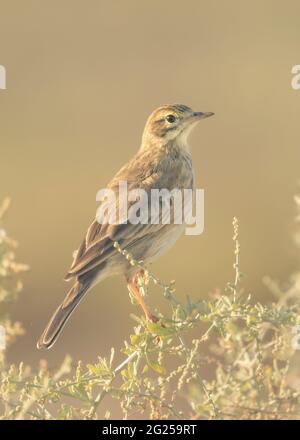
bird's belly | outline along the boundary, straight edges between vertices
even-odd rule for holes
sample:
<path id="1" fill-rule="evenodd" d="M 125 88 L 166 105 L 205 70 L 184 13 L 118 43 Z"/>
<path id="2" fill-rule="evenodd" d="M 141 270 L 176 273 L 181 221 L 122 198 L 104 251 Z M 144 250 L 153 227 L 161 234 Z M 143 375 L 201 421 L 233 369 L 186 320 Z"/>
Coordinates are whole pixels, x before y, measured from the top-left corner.
<path id="1" fill-rule="evenodd" d="M 164 229 L 157 233 L 150 235 L 144 243 L 137 243 L 130 251 L 134 257 L 139 260 L 141 259 L 147 263 L 151 262 L 170 249 L 184 232 L 184 225 L 165 225 Z"/>

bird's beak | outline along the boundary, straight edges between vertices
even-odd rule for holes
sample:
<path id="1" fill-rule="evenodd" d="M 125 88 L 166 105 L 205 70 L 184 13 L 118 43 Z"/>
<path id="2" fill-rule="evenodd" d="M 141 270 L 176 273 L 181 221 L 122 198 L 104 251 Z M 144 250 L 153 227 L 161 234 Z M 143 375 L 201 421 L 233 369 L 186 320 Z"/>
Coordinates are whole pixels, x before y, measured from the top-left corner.
<path id="1" fill-rule="evenodd" d="M 192 115 L 192 119 L 195 120 L 199 120 L 207 118 L 212 116 L 215 114 L 212 112 L 194 112 Z"/>

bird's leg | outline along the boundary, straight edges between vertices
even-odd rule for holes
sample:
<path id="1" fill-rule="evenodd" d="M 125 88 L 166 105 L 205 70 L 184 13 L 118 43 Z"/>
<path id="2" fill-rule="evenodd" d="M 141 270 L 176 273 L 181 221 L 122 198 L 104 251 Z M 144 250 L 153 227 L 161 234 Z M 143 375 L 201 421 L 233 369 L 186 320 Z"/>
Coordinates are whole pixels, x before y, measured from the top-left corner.
<path id="1" fill-rule="evenodd" d="M 129 289 L 132 293 L 143 310 L 147 319 L 153 322 L 158 322 L 159 320 L 156 316 L 152 314 L 145 301 L 143 296 L 140 291 L 138 284 L 138 273 L 131 278 L 127 278 L 127 285 Z M 145 271 L 141 271 L 141 275 L 143 276 Z"/>

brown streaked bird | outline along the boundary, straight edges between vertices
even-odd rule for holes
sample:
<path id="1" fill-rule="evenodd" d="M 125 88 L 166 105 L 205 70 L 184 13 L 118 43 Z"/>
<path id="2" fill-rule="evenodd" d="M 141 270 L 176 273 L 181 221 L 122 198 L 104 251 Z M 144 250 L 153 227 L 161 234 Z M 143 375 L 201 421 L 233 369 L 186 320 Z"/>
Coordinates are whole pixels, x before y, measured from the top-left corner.
<path id="1" fill-rule="evenodd" d="M 137 283 L 137 279 L 140 269 L 131 265 L 118 251 L 114 246 L 115 240 L 137 260 L 143 260 L 146 264 L 151 262 L 171 247 L 184 232 L 185 224 L 165 224 L 161 221 L 156 224 L 133 224 L 129 222 L 124 224 L 100 224 L 96 218 L 90 226 L 84 239 L 74 256 L 74 260 L 69 271 L 66 276 L 66 280 L 71 280 L 73 284 L 65 298 L 53 315 L 37 344 L 37 348 L 50 348 L 55 342 L 70 315 L 86 293 L 97 283 L 109 276 L 120 274 L 125 275 L 128 287 L 142 307 L 147 319 L 156 322 L 157 318 L 152 314 L 144 300 Z M 184 105 L 175 104 L 162 106 L 153 112 L 146 123 L 142 138 L 141 147 L 135 155 L 126 165 L 122 167 L 109 184 L 108 188 L 114 190 L 118 202 L 119 181 L 127 181 L 128 191 L 135 189 L 144 189 L 149 195 L 152 189 L 192 189 L 194 185 L 192 160 L 187 142 L 188 135 L 192 129 L 200 120 L 214 115 L 210 112 L 195 112 L 190 108 Z"/>

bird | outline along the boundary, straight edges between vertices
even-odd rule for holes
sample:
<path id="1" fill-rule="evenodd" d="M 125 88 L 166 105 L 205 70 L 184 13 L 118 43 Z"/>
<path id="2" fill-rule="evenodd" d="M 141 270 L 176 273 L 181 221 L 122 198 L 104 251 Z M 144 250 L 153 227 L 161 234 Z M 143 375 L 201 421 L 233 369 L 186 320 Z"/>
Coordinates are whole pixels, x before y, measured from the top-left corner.
<path id="1" fill-rule="evenodd" d="M 92 222 L 79 248 L 73 255 L 73 261 L 65 279 L 72 282 L 72 286 L 62 302 L 56 310 L 37 343 L 37 348 L 51 348 L 62 331 L 69 317 L 88 291 L 99 282 L 108 277 L 116 275 L 121 275 L 125 276 L 128 288 L 141 307 L 147 320 L 157 322 L 158 318 L 153 314 L 146 303 L 139 286 L 138 277 L 144 275 L 140 266 L 133 266 L 115 247 L 116 242 L 136 260 L 146 264 L 150 264 L 169 249 L 184 232 L 184 224 L 164 224 L 159 216 L 160 221 L 154 223 L 143 223 L 117 222 L 113 224 L 109 222 L 99 222 L 97 218 Z M 199 121 L 215 114 L 211 112 L 196 112 L 186 105 L 180 104 L 162 105 L 153 111 L 146 122 L 140 146 L 136 154 L 117 173 L 106 187 L 116 193 L 116 200 L 120 205 L 119 188 L 120 181 L 127 182 L 129 190 L 143 189 L 148 195 L 153 189 L 165 188 L 171 191 L 176 188 L 194 189 L 194 173 L 192 159 L 187 137 Z"/>

